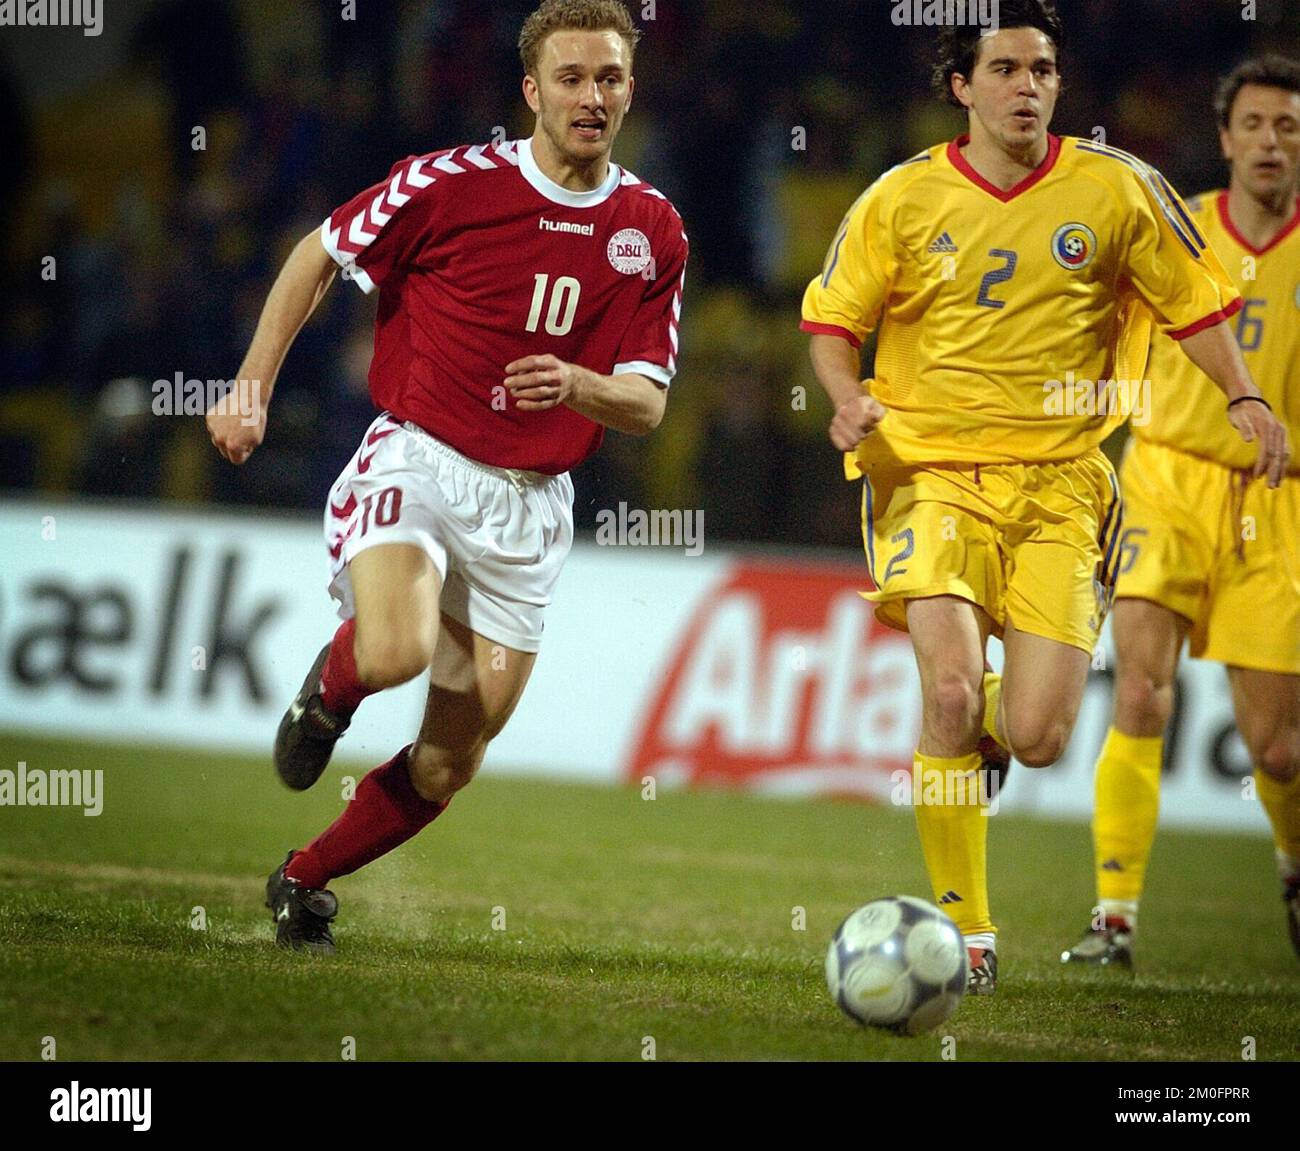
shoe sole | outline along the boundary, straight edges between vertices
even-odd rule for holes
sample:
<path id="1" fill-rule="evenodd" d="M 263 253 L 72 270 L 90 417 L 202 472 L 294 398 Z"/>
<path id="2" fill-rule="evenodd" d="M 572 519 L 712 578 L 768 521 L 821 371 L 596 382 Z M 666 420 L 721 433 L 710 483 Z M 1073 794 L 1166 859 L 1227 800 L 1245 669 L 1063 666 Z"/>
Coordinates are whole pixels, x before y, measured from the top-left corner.
<path id="1" fill-rule="evenodd" d="M 966 996 L 981 996 L 986 997 L 994 994 L 997 986 L 997 967 L 995 954 L 990 952 L 990 962 L 988 966 L 989 978 L 977 982 L 968 977 L 965 993 Z M 972 977 L 976 968 L 976 964 L 970 963 L 970 970 Z"/>
<path id="2" fill-rule="evenodd" d="M 1093 958 L 1075 956 L 1067 952 L 1062 958 L 1062 964 L 1066 966 L 1087 967 L 1103 969 L 1115 968 L 1125 970 L 1131 973 L 1133 969 L 1133 963 L 1131 955 L 1121 955 Z"/>
<path id="3" fill-rule="evenodd" d="M 289 761 L 288 739 L 293 728 L 300 720 L 307 700 L 319 691 L 320 676 L 330 651 L 330 644 L 326 644 L 321 650 L 303 682 L 299 692 L 283 717 L 277 730 L 273 757 L 277 773 L 284 784 L 292 790 L 299 791 L 307 790 L 317 782 L 327 766 L 333 747 L 318 768 L 308 769 L 307 773 L 295 768 Z"/>

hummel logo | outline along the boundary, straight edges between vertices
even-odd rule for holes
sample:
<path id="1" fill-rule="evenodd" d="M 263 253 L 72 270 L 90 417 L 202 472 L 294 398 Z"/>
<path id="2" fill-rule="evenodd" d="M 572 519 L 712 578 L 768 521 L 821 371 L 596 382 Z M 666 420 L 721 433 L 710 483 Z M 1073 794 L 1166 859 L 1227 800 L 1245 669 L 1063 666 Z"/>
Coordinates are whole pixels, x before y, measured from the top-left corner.
<path id="1" fill-rule="evenodd" d="M 290 722 L 295 723 L 301 718 L 306 708 L 295 699 L 291 704 L 289 708 Z"/>
<path id="2" fill-rule="evenodd" d="M 595 224 L 580 224 L 564 221 L 554 221 L 539 217 L 539 230 L 589 236 L 594 236 Z"/>
<path id="3" fill-rule="evenodd" d="M 963 901 L 961 897 L 954 891 L 950 890 L 939 899 L 940 905 L 945 904 L 959 902 Z"/>
<path id="4" fill-rule="evenodd" d="M 1102 870 L 1122 872 L 1124 869 L 1121 863 L 1117 860 L 1113 858 L 1104 863 L 1102 866 Z"/>
<path id="5" fill-rule="evenodd" d="M 936 254 L 958 253 L 959 249 L 952 239 L 948 232 L 944 231 L 939 238 L 934 241 L 927 249 L 929 253 Z"/>
<path id="6" fill-rule="evenodd" d="M 290 909 L 287 903 L 286 903 L 277 915 L 277 921 L 284 921 L 289 919 L 290 915 Z"/>

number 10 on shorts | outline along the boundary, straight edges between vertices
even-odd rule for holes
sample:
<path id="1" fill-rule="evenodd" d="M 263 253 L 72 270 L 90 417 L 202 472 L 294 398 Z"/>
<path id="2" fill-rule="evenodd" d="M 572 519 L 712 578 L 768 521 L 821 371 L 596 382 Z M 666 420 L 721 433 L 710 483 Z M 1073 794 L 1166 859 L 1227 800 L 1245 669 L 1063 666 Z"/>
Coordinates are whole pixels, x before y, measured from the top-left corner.
<path id="1" fill-rule="evenodd" d="M 401 488 L 389 487 L 376 494 L 369 495 L 362 502 L 362 514 L 359 535 L 364 536 L 369 529 L 372 510 L 374 515 L 374 522 L 377 527 L 388 527 L 396 523 L 400 516 L 402 497 Z"/>

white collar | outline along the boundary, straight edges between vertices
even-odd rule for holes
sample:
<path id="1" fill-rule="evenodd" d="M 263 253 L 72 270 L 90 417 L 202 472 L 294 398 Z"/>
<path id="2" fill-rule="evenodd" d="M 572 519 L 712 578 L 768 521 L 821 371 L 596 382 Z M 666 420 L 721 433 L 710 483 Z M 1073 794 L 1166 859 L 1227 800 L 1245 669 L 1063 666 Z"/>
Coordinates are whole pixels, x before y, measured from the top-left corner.
<path id="1" fill-rule="evenodd" d="M 571 191 L 559 185 L 542 172 L 533 153 L 533 137 L 517 143 L 520 173 L 540 194 L 555 203 L 574 208 L 589 208 L 604 204 L 619 186 L 622 176 L 621 169 L 611 161 L 606 180 L 598 188 L 585 192 Z"/>

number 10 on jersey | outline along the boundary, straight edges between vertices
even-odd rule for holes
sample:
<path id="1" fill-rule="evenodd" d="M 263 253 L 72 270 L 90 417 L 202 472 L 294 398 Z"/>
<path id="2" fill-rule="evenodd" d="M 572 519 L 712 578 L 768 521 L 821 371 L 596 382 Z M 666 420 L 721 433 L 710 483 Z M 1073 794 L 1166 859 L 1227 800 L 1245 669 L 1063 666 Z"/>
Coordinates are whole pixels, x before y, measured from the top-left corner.
<path id="1" fill-rule="evenodd" d="M 530 333 L 536 333 L 548 295 L 550 302 L 545 321 L 545 331 L 552 336 L 563 336 L 568 334 L 573 325 L 581 290 L 579 280 L 569 276 L 558 277 L 551 288 L 549 274 L 539 273 L 534 276 L 535 284 L 531 306 L 525 330 Z"/>

